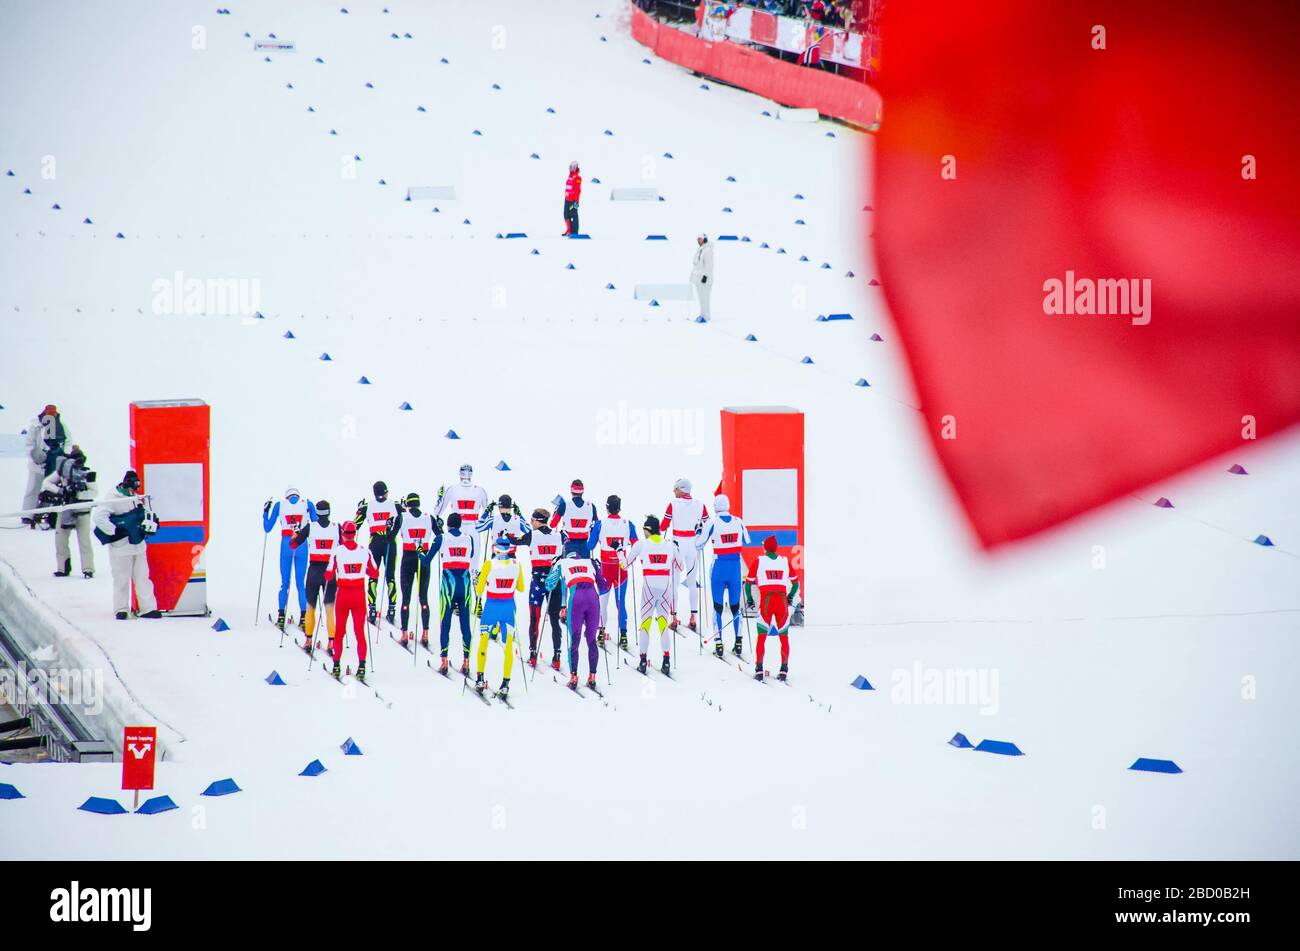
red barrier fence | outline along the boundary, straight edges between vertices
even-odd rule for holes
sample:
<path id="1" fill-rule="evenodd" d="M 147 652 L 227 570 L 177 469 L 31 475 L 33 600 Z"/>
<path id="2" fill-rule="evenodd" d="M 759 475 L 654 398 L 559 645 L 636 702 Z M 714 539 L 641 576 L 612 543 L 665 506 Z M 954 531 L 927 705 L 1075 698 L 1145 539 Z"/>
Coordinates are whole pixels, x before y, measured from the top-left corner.
<path id="1" fill-rule="evenodd" d="M 766 53 L 728 42 L 710 42 L 657 21 L 632 4 L 632 34 L 634 39 L 653 50 L 660 58 L 766 97 L 785 106 L 817 109 L 819 113 L 872 130 L 880 125 L 881 98 L 877 91 L 866 84 L 827 72 L 782 61 Z"/>

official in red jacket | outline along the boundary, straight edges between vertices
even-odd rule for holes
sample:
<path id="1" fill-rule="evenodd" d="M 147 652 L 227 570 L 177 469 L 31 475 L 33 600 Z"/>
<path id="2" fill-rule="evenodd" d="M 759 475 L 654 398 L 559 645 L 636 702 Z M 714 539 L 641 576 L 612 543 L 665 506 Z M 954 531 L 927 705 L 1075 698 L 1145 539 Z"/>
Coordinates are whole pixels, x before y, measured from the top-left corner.
<path id="1" fill-rule="evenodd" d="M 565 183 L 564 217 L 566 224 L 566 229 L 562 236 L 571 236 L 580 233 L 578 211 L 580 199 L 582 182 L 578 162 L 572 161 L 569 167 L 569 174 Z"/>

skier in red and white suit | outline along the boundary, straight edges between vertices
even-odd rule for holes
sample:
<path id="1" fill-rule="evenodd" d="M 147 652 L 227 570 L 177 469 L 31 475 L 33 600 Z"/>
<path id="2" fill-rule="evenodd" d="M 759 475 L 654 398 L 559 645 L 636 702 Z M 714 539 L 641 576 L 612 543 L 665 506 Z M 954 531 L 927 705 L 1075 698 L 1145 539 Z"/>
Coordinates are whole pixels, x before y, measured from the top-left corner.
<path id="1" fill-rule="evenodd" d="M 569 167 L 569 174 L 566 180 L 565 187 L 564 208 L 563 212 L 566 226 L 562 236 L 569 236 L 579 234 L 579 206 L 581 195 L 582 180 L 578 163 L 574 160 Z"/>
<path id="2" fill-rule="evenodd" d="M 798 590 L 798 582 L 794 580 L 788 560 L 777 552 L 777 544 L 774 536 L 769 535 L 763 542 L 764 553 L 751 564 L 745 583 L 746 602 L 753 607 L 753 586 L 758 586 L 760 600 L 757 630 L 755 679 L 763 679 L 763 663 L 766 637 L 770 632 L 779 636 L 781 647 L 781 664 L 778 679 L 785 680 L 788 671 L 789 649 L 788 631 L 789 625 L 789 606 Z"/>
<path id="3" fill-rule="evenodd" d="M 357 544 L 355 522 L 347 521 L 340 526 L 341 543 L 333 551 L 326 573 L 326 582 L 336 582 L 335 614 L 336 618 L 332 654 L 334 662 L 333 675 L 339 677 L 344 637 L 350 617 L 357 644 L 358 663 L 357 678 L 364 681 L 367 653 L 365 614 L 367 601 L 366 584 L 378 580 L 379 571 L 370 550 Z"/>
<path id="4" fill-rule="evenodd" d="M 689 628 L 693 631 L 698 630 L 697 617 L 700 600 L 700 557 L 695 548 L 695 537 L 710 517 L 703 502 L 691 498 L 691 481 L 680 477 L 674 484 L 674 498 L 668 505 L 661 523 L 661 529 L 665 536 L 670 537 L 679 544 L 686 556 L 686 569 L 681 581 L 688 589 L 690 609 Z M 673 625 L 677 624 L 675 596 L 673 606 Z"/>

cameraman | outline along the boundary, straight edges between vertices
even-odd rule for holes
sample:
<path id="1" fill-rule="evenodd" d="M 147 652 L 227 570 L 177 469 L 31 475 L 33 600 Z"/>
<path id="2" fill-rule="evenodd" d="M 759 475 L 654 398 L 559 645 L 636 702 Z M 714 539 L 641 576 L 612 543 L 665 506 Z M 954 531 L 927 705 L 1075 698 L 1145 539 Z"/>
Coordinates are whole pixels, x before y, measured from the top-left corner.
<path id="1" fill-rule="evenodd" d="M 42 506 L 59 506 L 94 500 L 88 486 L 95 481 L 96 474 L 86 468 L 86 456 L 79 446 L 73 445 L 68 454 L 60 458 L 54 471 L 42 482 L 39 500 Z M 93 577 L 94 564 L 89 513 L 87 509 L 63 511 L 57 514 L 57 527 L 55 533 L 56 559 L 55 577 L 68 577 L 71 573 L 70 545 L 69 536 L 75 531 L 77 535 L 81 570 L 86 579 Z"/>
<path id="2" fill-rule="evenodd" d="M 139 475 L 133 470 L 127 470 L 122 480 L 111 493 L 106 493 L 93 511 L 92 518 L 96 537 L 110 548 L 110 564 L 114 586 L 114 607 L 116 620 L 125 620 L 129 617 L 131 583 L 134 579 L 141 617 L 151 619 L 161 618 L 149 573 L 146 551 L 146 538 L 157 530 L 144 501 L 136 494 L 140 487 Z"/>
<path id="3" fill-rule="evenodd" d="M 43 479 L 52 473 L 68 438 L 68 433 L 62 422 L 59 412 L 53 404 L 49 404 L 29 423 L 24 433 L 28 458 L 28 478 L 23 501 L 23 510 L 37 508 Z M 33 529 L 43 522 L 39 517 L 26 516 L 21 520 Z"/>

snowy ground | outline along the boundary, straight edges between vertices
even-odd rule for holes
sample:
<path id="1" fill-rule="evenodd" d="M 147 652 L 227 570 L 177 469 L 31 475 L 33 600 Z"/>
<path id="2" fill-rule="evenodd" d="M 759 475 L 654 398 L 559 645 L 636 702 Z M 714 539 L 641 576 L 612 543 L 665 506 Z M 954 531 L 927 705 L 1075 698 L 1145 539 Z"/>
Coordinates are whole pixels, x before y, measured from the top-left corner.
<path id="1" fill-rule="evenodd" d="M 113 623 L 106 556 L 95 581 L 55 581 L 49 536 L 0 531 L 0 554 L 63 619 L 65 638 L 110 661 L 145 711 L 177 736 L 157 783 L 182 809 L 154 818 L 107 819 L 74 811 L 88 795 L 113 795 L 119 767 L 13 766 L 0 772 L 29 798 L 0 804 L 0 856 L 350 856 L 1295 857 L 1300 854 L 1295 674 L 1300 628 L 1300 443 L 1293 439 L 1231 457 L 992 561 L 978 555 L 931 457 L 860 237 L 870 220 L 858 189 L 870 139 L 833 124 L 786 124 L 760 116 L 770 104 L 655 60 L 627 37 L 620 2 L 483 4 L 355 3 L 346 16 L 324 6 L 264 2 L 222 17 L 203 3 L 10 3 L 1 8 L 3 84 L 0 203 L 0 432 L 16 433 L 44 402 L 58 403 L 94 467 L 115 478 L 126 465 L 130 400 L 198 396 L 214 406 L 210 605 L 233 629 L 218 636 L 201 620 Z M 387 703 L 331 683 L 255 618 L 261 503 L 291 483 L 344 511 L 377 479 L 430 497 L 469 460 L 489 492 L 543 505 L 579 475 L 595 500 L 616 491 L 632 517 L 661 512 L 679 474 L 708 489 L 719 477 L 718 409 L 753 404 L 793 404 L 807 413 L 809 626 L 793 636 L 792 687 L 759 686 L 683 641 L 678 683 L 612 670 L 608 704 L 574 698 L 547 674 L 515 689 L 516 711 L 485 707 L 383 639 L 374 680 Z M 184 276 L 259 281 L 263 319 L 154 313 L 154 281 Z M 718 246 L 714 323 L 695 325 L 692 304 L 634 302 L 633 284 L 685 281 L 697 231 L 751 236 Z M 562 179 L 571 158 L 584 165 L 583 243 L 560 240 Z M 905 693 L 919 679 L 973 672 L 983 697 Z M 954 732 L 1018 743 L 1023 759 L 960 751 L 945 744 Z M 678 423 L 664 440 L 636 440 L 616 425 L 654 411 Z M 658 186 L 663 203 L 610 203 L 610 186 Z M 407 185 L 455 185 L 455 201 L 403 202 Z M 21 497 L 22 463 L 0 458 L 0 498 Z M 1175 759 L 1178 777 L 1127 771 L 1137 756 Z M 295 53 L 256 54 L 244 33 L 296 41 Z M 197 797 L 210 780 L 232 776 L 246 791 L 220 800 Z M 330 771 L 312 780 L 295 774 L 318 756 Z M 845 309 L 853 323 L 817 323 L 815 315 Z M 344 758 L 337 746 L 351 735 L 365 755 Z M 859 673 L 879 689 L 851 690 Z M 262 683 L 275 668 L 289 686 Z"/>

